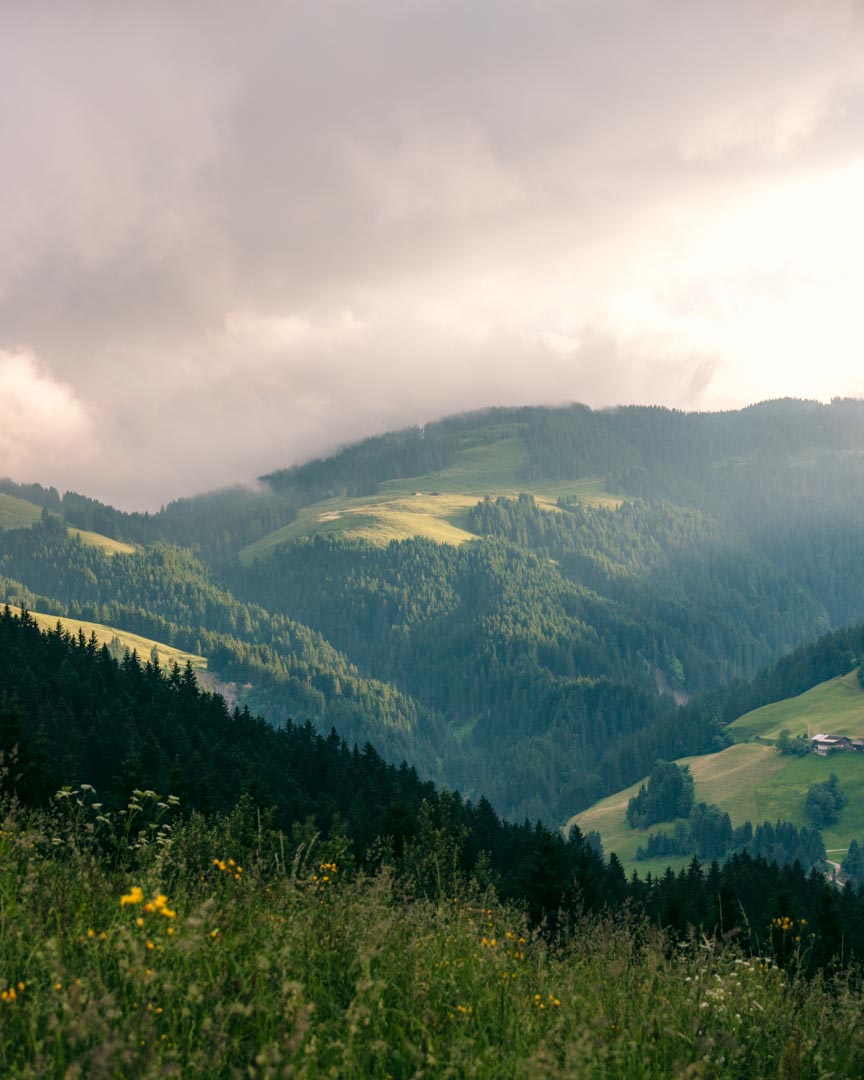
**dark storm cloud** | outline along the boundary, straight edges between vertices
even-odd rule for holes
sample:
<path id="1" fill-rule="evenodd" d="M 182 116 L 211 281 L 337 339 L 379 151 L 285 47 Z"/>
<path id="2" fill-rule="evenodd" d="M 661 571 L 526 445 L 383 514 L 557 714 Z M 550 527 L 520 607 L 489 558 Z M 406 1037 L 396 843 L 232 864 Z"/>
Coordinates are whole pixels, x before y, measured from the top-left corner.
<path id="1" fill-rule="evenodd" d="M 198 488 L 248 477 L 372 431 L 483 404 L 576 399 L 599 405 L 640 399 L 699 407 L 747 401 L 784 372 L 778 394 L 858 391 L 843 287 L 811 277 L 814 259 L 846 282 L 860 249 L 856 214 L 862 113 L 862 20 L 856 4 L 796 2 L 708 4 L 534 0 L 307 2 L 72 3 L 0 4 L 0 128 L 5 164 L 0 181 L 0 420 L 32 431 L 53 421 L 58 439 L 5 438 L 5 472 L 82 488 L 125 505 L 153 504 Z M 802 346 L 819 347 L 830 320 L 837 359 L 814 366 Z M 772 345 L 771 326 L 810 307 L 813 325 L 795 322 Z M 783 246 L 822 206 L 831 213 L 795 245 Z"/>

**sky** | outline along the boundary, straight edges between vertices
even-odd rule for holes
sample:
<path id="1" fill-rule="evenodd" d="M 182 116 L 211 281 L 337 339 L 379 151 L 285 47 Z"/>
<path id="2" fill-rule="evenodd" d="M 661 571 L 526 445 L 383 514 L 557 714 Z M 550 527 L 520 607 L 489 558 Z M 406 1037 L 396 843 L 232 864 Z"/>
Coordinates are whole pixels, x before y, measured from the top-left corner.
<path id="1" fill-rule="evenodd" d="M 864 63 L 864 6 L 857 0 L 327 0 L 64 0 L 64 4 L 0 2 L 0 475 L 78 490 L 125 508 L 154 509 L 173 498 L 245 480 L 325 452 L 356 438 L 487 405 L 583 401 L 595 407 L 641 402 L 696 410 L 731 408 L 772 397 L 864 396 Z"/>

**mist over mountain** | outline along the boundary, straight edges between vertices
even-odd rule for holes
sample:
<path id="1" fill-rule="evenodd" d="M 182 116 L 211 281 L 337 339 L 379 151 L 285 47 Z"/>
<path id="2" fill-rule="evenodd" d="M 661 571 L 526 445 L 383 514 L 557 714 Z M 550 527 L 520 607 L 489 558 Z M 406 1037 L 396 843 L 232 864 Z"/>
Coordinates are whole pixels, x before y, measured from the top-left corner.
<path id="1" fill-rule="evenodd" d="M 473 407 L 582 400 L 596 407 L 637 402 L 717 410 L 780 394 L 819 398 L 864 392 L 856 283 L 861 275 L 861 74 L 864 16 L 858 3 L 760 0 L 739 15 L 673 0 L 650 12 L 641 3 L 474 0 L 469 11 L 451 3 L 232 4 L 219 0 L 108 6 L 72 0 L 51 17 L 7 3 L 0 61 L 9 78 L 0 116 L 9 167 L 0 181 L 0 455 L 15 476 L 83 491 L 128 509 L 143 508 L 321 454 L 346 441 Z"/>

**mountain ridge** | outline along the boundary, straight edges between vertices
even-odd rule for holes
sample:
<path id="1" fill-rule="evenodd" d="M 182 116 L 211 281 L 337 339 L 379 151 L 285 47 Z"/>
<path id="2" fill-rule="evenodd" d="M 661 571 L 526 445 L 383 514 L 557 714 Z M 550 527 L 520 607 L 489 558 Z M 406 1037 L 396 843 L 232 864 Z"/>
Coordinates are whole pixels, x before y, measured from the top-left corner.
<path id="1" fill-rule="evenodd" d="M 677 757 L 718 748 L 725 736 L 710 696 L 830 629 L 864 619 L 860 579 L 864 542 L 857 524 L 864 497 L 864 403 L 776 401 L 728 413 L 690 414 L 652 407 L 500 409 L 454 417 L 363 441 L 328 458 L 269 474 L 264 491 L 232 490 L 174 503 L 156 515 L 124 514 L 84 496 L 6 482 L 0 491 L 48 510 L 50 520 L 0 533 L 0 571 L 7 600 L 140 633 L 209 658 L 215 677 L 238 684 L 239 700 L 279 723 L 297 717 L 378 747 L 388 760 L 410 759 L 428 776 L 476 796 L 486 793 L 505 814 L 556 822 L 645 774 L 656 756 Z M 92 531 L 133 549 L 108 555 L 67 536 L 66 528 Z M 682 709 L 657 684 L 691 701 Z M 445 520 L 450 533 L 431 535 Z"/>

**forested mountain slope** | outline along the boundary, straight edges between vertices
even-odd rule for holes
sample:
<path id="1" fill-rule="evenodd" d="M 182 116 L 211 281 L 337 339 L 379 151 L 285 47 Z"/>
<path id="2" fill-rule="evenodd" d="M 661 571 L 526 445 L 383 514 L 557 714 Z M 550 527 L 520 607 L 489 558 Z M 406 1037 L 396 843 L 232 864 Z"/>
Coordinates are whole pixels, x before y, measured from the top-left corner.
<path id="1" fill-rule="evenodd" d="M 209 670 L 222 680 L 237 682 L 239 703 L 255 708 L 265 702 L 268 719 L 277 725 L 292 717 L 312 720 L 323 731 L 335 725 L 346 738 L 363 744 L 372 737 L 389 759 L 401 761 L 417 750 L 427 774 L 437 775 L 436 719 L 429 715 L 420 726 L 416 704 L 390 686 L 359 675 L 355 666 L 313 631 L 284 616 L 273 616 L 258 606 L 240 602 L 213 582 L 211 573 L 187 550 L 159 543 L 131 554 L 110 556 L 67 535 L 60 519 L 47 518 L 31 529 L 0 534 L 0 599 L 49 613 L 90 620 L 140 634 L 207 657 Z"/>
<path id="2" fill-rule="evenodd" d="M 353 749 L 332 732 L 325 738 L 310 725 L 288 724 L 278 731 L 245 708 L 230 710 L 222 697 L 201 691 L 191 665 L 165 667 L 127 655 L 120 663 L 93 636 L 71 635 L 61 627 L 43 631 L 28 612 L 18 615 L 0 606 L 0 749 L 5 765 L 0 782 L 0 795 L 14 795 L 29 804 L 43 804 L 62 785 L 91 784 L 108 807 L 124 808 L 134 789 L 147 788 L 179 797 L 184 811 L 229 812 L 245 796 L 261 810 L 273 810 L 275 824 L 286 830 L 309 819 L 311 830 L 343 831 L 358 858 L 364 856 L 376 838 L 390 837 L 398 853 L 420 831 L 422 803 L 433 821 L 462 838 L 465 860 L 475 860 L 481 849 L 492 855 L 499 870 L 512 875 L 511 888 L 516 888 L 521 861 L 529 858 L 539 835 L 533 828 L 503 824 L 485 800 L 474 808 L 420 780 L 413 768 L 387 766 L 372 746 Z M 545 840 L 566 861 L 565 847 L 548 832 Z"/>
<path id="3" fill-rule="evenodd" d="M 764 950 L 766 927 L 778 912 L 794 911 L 814 933 L 803 962 L 811 972 L 832 959 L 844 964 L 864 951 L 864 893 L 849 889 L 842 897 L 817 874 L 806 878 L 799 865 L 783 869 L 745 851 L 705 873 L 695 859 L 681 874 L 627 881 L 617 859 L 604 860 L 576 829 L 567 840 L 544 827 L 503 822 L 484 798 L 473 804 L 421 780 L 412 768 L 390 766 L 369 746 L 351 749 L 334 732 L 324 738 L 310 725 L 287 724 L 280 732 L 245 709 L 229 709 L 222 697 L 201 691 L 191 667 L 166 669 L 128 655 L 119 663 L 93 638 L 40 628 L 26 612 L 19 616 L 0 608 L 0 750 L 4 764 L 0 785 L 4 855 L 10 856 L 10 839 L 23 832 L 21 805 L 55 809 L 26 840 L 32 857 L 67 869 L 84 852 L 88 869 L 113 876 L 113 906 L 125 873 L 139 863 L 172 876 L 171 893 L 226 870 L 211 844 L 226 844 L 257 877 L 257 893 L 263 900 L 317 842 L 322 873 L 337 866 L 324 854 L 338 852 L 340 876 L 350 877 L 352 866 L 374 872 L 382 863 L 402 881 L 396 908 L 428 895 L 452 906 L 466 890 L 485 905 L 512 899 L 534 927 L 542 922 L 549 936 L 586 914 L 626 904 L 683 937 L 691 927 L 734 936 L 745 949 Z M 172 844 L 153 859 L 154 834 L 173 811 Z M 61 784 L 73 787 L 67 798 L 51 798 Z M 496 940 L 484 937 L 484 948 L 496 948 Z M 477 935 L 489 926 L 487 909 Z M 29 903 L 26 887 L 19 902 Z"/>
<path id="4" fill-rule="evenodd" d="M 712 691 L 750 676 L 796 646 L 864 616 L 864 531 L 858 525 L 864 498 L 864 403 L 779 401 L 724 414 L 687 414 L 656 408 L 492 409 L 370 439 L 326 459 L 264 476 L 256 487 L 183 500 L 156 514 L 123 514 L 83 496 L 5 483 L 6 494 L 43 506 L 57 517 L 0 534 L 0 567 L 7 599 L 140 632 L 206 656 L 218 676 L 238 683 L 240 699 L 278 723 L 289 716 L 336 729 L 349 740 L 372 741 L 389 760 L 411 759 L 427 775 L 490 798 L 504 814 L 559 820 L 645 775 L 657 755 L 669 758 L 720 748 L 726 715 Z M 60 533 L 62 521 L 140 547 L 108 557 Z"/>

